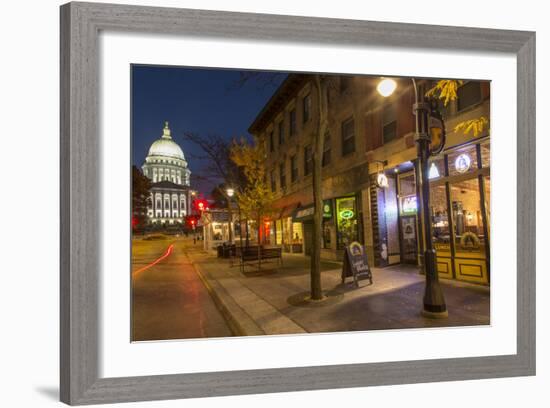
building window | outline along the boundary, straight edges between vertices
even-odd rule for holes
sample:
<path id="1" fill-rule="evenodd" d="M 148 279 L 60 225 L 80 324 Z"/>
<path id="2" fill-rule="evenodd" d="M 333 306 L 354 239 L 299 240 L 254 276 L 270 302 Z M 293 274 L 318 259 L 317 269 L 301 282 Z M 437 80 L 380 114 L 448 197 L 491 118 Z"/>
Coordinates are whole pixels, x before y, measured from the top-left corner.
<path id="1" fill-rule="evenodd" d="M 340 92 L 341 94 L 344 93 L 349 90 L 351 84 L 351 80 L 352 78 L 348 76 L 341 76 L 340 79 Z"/>
<path id="2" fill-rule="evenodd" d="M 473 81 L 469 81 L 463 85 L 458 88 L 457 93 L 457 109 L 459 112 L 468 108 L 480 102 L 482 98 L 481 91 L 481 86 L 480 82 Z"/>
<path id="3" fill-rule="evenodd" d="M 276 191 L 276 183 L 275 170 L 272 170 L 270 174 L 271 191 L 274 192 Z"/>
<path id="4" fill-rule="evenodd" d="M 297 110 L 293 109 L 289 112 L 289 136 L 294 136 L 296 132 L 296 111 Z"/>
<path id="5" fill-rule="evenodd" d="M 270 152 L 274 152 L 274 133 L 272 130 L 269 134 L 269 146 Z"/>
<path id="6" fill-rule="evenodd" d="M 342 156 L 345 156 L 354 152 L 355 150 L 354 124 L 353 118 L 351 118 L 342 123 Z"/>
<path id="7" fill-rule="evenodd" d="M 281 189 L 285 189 L 286 187 L 286 174 L 285 163 L 281 163 L 279 167 L 280 181 L 280 185 Z"/>
<path id="8" fill-rule="evenodd" d="M 297 180 L 298 176 L 298 172 L 297 157 L 298 156 L 294 155 L 290 157 L 291 169 L 291 182 L 293 183 Z"/>
<path id="9" fill-rule="evenodd" d="M 284 142 L 284 123 L 282 120 L 278 125 L 278 139 L 279 145 L 282 145 Z"/>
<path id="10" fill-rule="evenodd" d="M 330 164 L 331 160 L 331 144 L 330 135 L 328 132 L 325 136 L 323 150 L 322 166 L 325 166 Z"/>
<path id="11" fill-rule="evenodd" d="M 309 94 L 303 98 L 302 102 L 303 114 L 302 118 L 304 123 L 308 122 L 310 118 L 311 114 L 311 98 Z"/>
<path id="12" fill-rule="evenodd" d="M 313 167 L 312 147 L 311 145 L 304 147 L 304 175 L 308 175 L 312 173 Z"/>
<path id="13" fill-rule="evenodd" d="M 387 143 L 393 140 L 397 137 L 397 129 L 396 110 L 394 104 L 391 103 L 384 106 L 382 113 L 382 122 L 383 142 Z"/>

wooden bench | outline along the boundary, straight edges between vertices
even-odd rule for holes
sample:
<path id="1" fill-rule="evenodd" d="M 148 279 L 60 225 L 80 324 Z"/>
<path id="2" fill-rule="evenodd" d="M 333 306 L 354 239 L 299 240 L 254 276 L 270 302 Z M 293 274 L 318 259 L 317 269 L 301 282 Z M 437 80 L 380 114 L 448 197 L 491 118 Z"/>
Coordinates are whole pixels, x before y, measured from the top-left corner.
<path id="1" fill-rule="evenodd" d="M 282 248 L 274 247 L 276 248 L 268 248 L 260 247 L 254 246 L 256 247 L 248 247 L 236 250 L 239 255 L 241 272 L 245 273 L 244 272 L 244 266 L 253 262 L 257 261 L 258 271 L 261 267 L 261 263 L 266 260 L 277 259 L 280 265 L 282 265 Z"/>

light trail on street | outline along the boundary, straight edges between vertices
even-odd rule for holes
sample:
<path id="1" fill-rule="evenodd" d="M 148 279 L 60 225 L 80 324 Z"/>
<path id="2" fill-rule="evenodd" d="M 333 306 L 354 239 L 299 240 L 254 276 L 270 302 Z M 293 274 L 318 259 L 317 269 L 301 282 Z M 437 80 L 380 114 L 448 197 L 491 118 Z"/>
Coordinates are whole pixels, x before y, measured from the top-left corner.
<path id="1" fill-rule="evenodd" d="M 173 250 L 174 244 L 171 244 L 163 255 L 151 263 L 137 270 L 132 272 L 132 275 L 135 276 L 140 273 L 154 266 L 163 260 L 167 258 L 171 254 Z"/>

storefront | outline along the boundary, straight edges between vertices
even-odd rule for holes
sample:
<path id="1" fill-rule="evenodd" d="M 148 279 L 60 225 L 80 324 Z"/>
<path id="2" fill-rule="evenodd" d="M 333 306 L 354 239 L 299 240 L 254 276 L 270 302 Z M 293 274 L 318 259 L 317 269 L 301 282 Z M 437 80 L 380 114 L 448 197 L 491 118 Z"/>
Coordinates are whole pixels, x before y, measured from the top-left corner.
<path id="1" fill-rule="evenodd" d="M 323 200 L 323 215 L 322 236 L 321 255 L 322 259 L 338 260 L 342 259 L 344 248 L 354 241 L 362 241 L 362 237 L 360 224 L 361 216 L 361 208 L 360 201 L 357 194 L 352 195 Z M 301 226 L 303 234 L 304 255 L 311 255 L 311 249 L 313 241 L 313 220 L 314 208 L 312 203 L 311 205 L 300 207 L 295 211 L 293 218 L 293 226 Z"/>
<path id="2" fill-rule="evenodd" d="M 276 219 L 268 224 L 270 242 L 272 245 L 281 246 L 284 252 L 293 253 L 304 253 L 304 230 L 301 222 L 293 222 L 293 215 L 298 207 L 298 204 L 284 207 Z"/>
<path id="3" fill-rule="evenodd" d="M 490 147 L 488 137 L 447 150 L 441 155 L 432 159 L 430 163 L 430 199 L 434 245 L 437 253 L 437 267 L 440 277 L 467 281 L 484 284 L 488 284 L 490 279 L 490 253 L 489 248 L 490 226 Z M 420 224 L 418 218 L 416 177 L 413 164 L 410 162 L 401 164 L 396 170 L 386 172 L 388 186 L 380 187 L 374 181 L 371 187 L 371 210 L 373 217 L 373 235 L 375 243 L 375 266 L 385 266 L 403 263 L 419 264 L 420 260 Z"/>

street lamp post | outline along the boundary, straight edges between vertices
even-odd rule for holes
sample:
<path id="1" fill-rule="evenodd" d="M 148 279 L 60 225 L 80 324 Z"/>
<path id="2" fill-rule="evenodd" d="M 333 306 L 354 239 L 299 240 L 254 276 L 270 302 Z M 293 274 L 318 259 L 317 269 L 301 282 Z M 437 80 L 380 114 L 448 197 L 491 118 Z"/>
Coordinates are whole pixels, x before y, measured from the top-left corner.
<path id="1" fill-rule="evenodd" d="M 415 96 L 415 103 L 413 107 L 415 118 L 415 139 L 417 146 L 417 159 L 418 163 L 417 182 L 420 188 L 416 190 L 420 195 L 417 200 L 421 207 L 422 221 L 424 232 L 424 246 L 425 290 L 423 300 L 423 307 L 422 314 L 427 317 L 436 318 L 448 317 L 448 313 L 442 289 L 439 282 L 436 265 L 436 252 L 433 245 L 430 205 L 429 164 L 429 158 L 432 153 L 430 126 L 430 113 L 431 109 L 430 102 L 426 102 L 424 84 L 412 79 Z M 376 89 L 385 97 L 391 95 L 396 87 L 396 83 L 391 79 L 383 79 Z M 437 151 L 441 151 L 444 141 L 443 139 Z"/>
<path id="2" fill-rule="evenodd" d="M 232 244 L 233 240 L 232 227 L 232 216 L 231 203 L 231 199 L 234 194 L 234 189 L 232 188 L 227 188 L 225 189 L 226 199 L 227 197 L 228 217 L 229 221 L 228 222 L 229 243 Z"/>
<path id="3" fill-rule="evenodd" d="M 239 225 L 239 229 L 240 245 L 242 251 L 242 224 L 240 207 L 237 202 L 238 213 Z M 230 187 L 226 189 L 226 193 L 229 199 L 228 200 L 228 208 L 231 204 L 231 200 L 234 195 L 235 191 L 233 188 Z M 231 225 L 229 226 L 230 230 L 231 230 Z"/>

